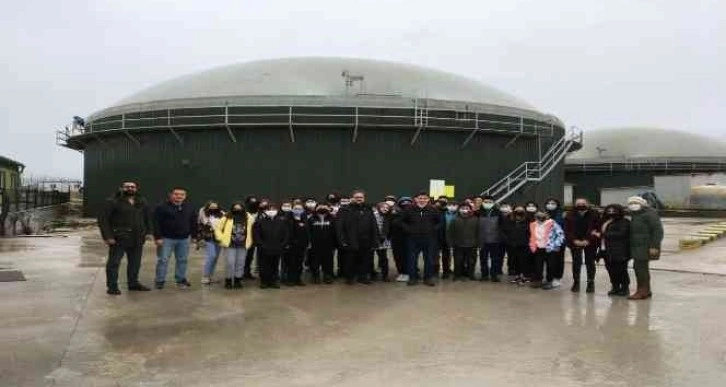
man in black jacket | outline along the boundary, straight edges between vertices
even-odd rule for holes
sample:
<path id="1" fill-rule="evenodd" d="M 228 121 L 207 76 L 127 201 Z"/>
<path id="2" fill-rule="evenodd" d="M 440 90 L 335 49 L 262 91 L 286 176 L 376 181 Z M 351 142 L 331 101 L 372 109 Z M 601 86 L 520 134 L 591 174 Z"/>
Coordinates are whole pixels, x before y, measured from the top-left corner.
<path id="1" fill-rule="evenodd" d="M 198 212 L 189 204 L 185 202 L 187 194 L 186 190 L 182 188 L 173 188 L 169 195 L 169 200 L 158 206 L 154 213 L 154 220 L 155 224 L 154 235 L 157 247 L 156 288 L 160 290 L 164 288 L 169 260 L 173 252 L 176 260 L 175 271 L 175 279 L 179 289 L 186 289 L 191 286 L 187 278 L 187 263 L 190 245 L 190 238 L 196 238 Z"/>
<path id="2" fill-rule="evenodd" d="M 266 289 L 270 288 L 275 289 L 280 289 L 279 278 L 279 269 L 281 256 L 285 250 L 289 248 L 290 236 L 290 226 L 289 219 L 283 214 L 278 211 L 278 206 L 270 202 L 264 212 L 259 215 L 253 226 L 253 240 L 258 250 L 258 257 L 260 268 L 260 289 Z"/>
<path id="3" fill-rule="evenodd" d="M 103 240 L 109 247 L 108 259 L 106 264 L 107 294 L 112 295 L 120 295 L 121 293 L 118 287 L 118 273 L 121 260 L 126 253 L 128 261 L 127 270 L 128 290 L 133 291 L 149 291 L 150 289 L 141 284 L 138 279 L 140 269 L 143 246 L 146 236 L 152 234 L 152 224 L 150 211 L 145 199 L 138 194 L 138 185 L 133 182 L 124 182 L 116 195 L 108 200 L 104 209 L 98 219 L 98 223 Z"/>
<path id="4" fill-rule="evenodd" d="M 365 192 L 356 189 L 351 196 L 352 201 L 348 206 L 341 208 L 336 225 L 338 240 L 341 249 L 346 256 L 344 261 L 346 265 L 344 272 L 347 284 L 354 284 L 356 275 L 359 283 L 372 284 L 369 276 L 373 258 L 373 252 L 377 245 L 379 240 L 377 223 L 371 207 L 365 203 Z"/>
<path id="5" fill-rule="evenodd" d="M 414 199 L 416 204 L 407 210 L 402 217 L 402 226 L 409 238 L 408 239 L 409 246 L 408 250 L 409 256 L 408 263 L 409 285 L 416 285 L 418 282 L 418 256 L 422 252 L 424 260 L 424 283 L 429 286 L 436 286 L 432 278 L 434 274 L 433 270 L 437 237 L 441 227 L 443 218 L 441 213 L 429 204 L 430 198 L 426 192 L 419 192 Z"/>

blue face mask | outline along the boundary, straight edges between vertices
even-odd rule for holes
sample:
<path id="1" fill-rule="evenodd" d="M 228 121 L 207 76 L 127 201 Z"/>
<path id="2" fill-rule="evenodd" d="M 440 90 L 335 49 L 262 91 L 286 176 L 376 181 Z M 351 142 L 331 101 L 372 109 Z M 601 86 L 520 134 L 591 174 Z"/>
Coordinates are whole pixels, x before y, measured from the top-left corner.
<path id="1" fill-rule="evenodd" d="M 296 208 L 295 207 L 292 211 L 293 215 L 296 216 L 302 216 L 300 215 L 304 214 L 304 209 Z"/>

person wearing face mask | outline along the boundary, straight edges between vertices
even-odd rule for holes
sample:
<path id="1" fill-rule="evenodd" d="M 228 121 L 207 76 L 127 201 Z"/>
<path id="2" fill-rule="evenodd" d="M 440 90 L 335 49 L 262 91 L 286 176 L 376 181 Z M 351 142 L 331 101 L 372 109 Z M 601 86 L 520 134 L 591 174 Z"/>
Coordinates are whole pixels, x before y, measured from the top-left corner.
<path id="1" fill-rule="evenodd" d="M 440 235 L 440 240 L 439 244 L 441 253 L 441 263 L 443 268 L 442 273 L 442 279 L 449 279 L 452 275 L 452 251 L 453 247 L 448 242 L 447 232 L 448 228 L 458 216 L 458 206 L 455 202 L 447 201 L 446 207 L 443 220 L 444 220 L 443 226 Z M 439 271 L 437 266 L 435 272 Z"/>
<path id="2" fill-rule="evenodd" d="M 571 252 L 572 258 L 573 285 L 571 290 L 574 292 L 580 292 L 580 281 L 581 269 L 583 262 L 583 255 L 585 263 L 587 276 L 587 284 L 586 293 L 593 293 L 595 290 L 596 261 L 598 241 L 597 234 L 600 223 L 599 215 L 597 211 L 591 209 L 587 200 L 583 198 L 578 198 L 575 202 L 574 210 L 569 212 L 565 218 L 565 226 L 566 240 Z"/>
<path id="3" fill-rule="evenodd" d="M 145 241 L 152 233 L 153 224 L 149 207 L 146 200 L 138 192 L 138 185 L 134 182 L 124 182 L 115 196 L 107 200 L 103 212 L 99 215 L 98 224 L 102 238 L 108 247 L 108 257 L 106 265 L 106 272 L 107 294 L 112 295 L 121 295 L 118 285 L 118 274 L 121 260 L 125 254 L 128 260 L 127 269 L 128 291 L 149 291 L 150 289 L 140 283 L 138 278 L 141 265 L 141 260 Z"/>
<path id="4" fill-rule="evenodd" d="M 356 281 L 367 285 L 371 284 L 370 274 L 371 262 L 373 258 L 373 252 L 379 240 L 377 223 L 371 207 L 365 203 L 365 193 L 359 189 L 351 193 L 352 202 L 340 210 L 336 224 L 339 245 L 345 256 L 344 260 L 346 265 L 343 273 L 346 278 L 346 284 L 353 285 Z"/>
<path id="5" fill-rule="evenodd" d="M 251 195 L 246 197 L 244 202 L 244 206 L 250 216 L 256 221 L 259 211 L 259 200 L 255 195 Z M 256 254 L 256 250 L 253 244 L 247 251 L 247 255 L 245 259 L 245 263 L 243 279 L 247 279 L 249 280 L 254 279 L 251 273 L 251 264 Z"/>
<path id="6" fill-rule="evenodd" d="M 553 270 L 555 266 L 556 254 L 564 245 L 564 233 L 561 227 L 543 211 L 537 211 L 535 214 L 535 221 L 530 223 L 530 239 L 529 243 L 530 251 L 534 256 L 535 260 L 535 268 L 531 287 L 549 290 L 554 288 L 551 283 L 554 278 L 554 274 Z M 543 282 L 543 273 L 546 264 L 547 271 L 546 282 Z"/>
<path id="7" fill-rule="evenodd" d="M 527 219 L 531 222 L 535 221 L 535 214 L 538 210 L 539 212 L 539 207 L 536 202 L 530 201 L 525 204 L 525 210 L 527 215 Z"/>
<path id="8" fill-rule="evenodd" d="M 503 232 L 508 254 L 508 265 L 513 269 L 511 283 L 521 285 L 529 283 L 533 272 L 533 257 L 529 249 L 530 231 L 530 223 L 527 219 L 525 207 L 517 206 L 513 211 L 511 216 L 507 217 L 503 223 Z"/>
<path id="9" fill-rule="evenodd" d="M 408 270 L 409 278 L 408 285 L 418 285 L 418 266 L 419 254 L 423 255 L 424 265 L 424 284 L 428 286 L 435 286 L 436 284 L 433 279 L 434 273 L 434 260 L 436 256 L 436 239 L 443 222 L 441 213 L 430 205 L 430 198 L 426 192 L 422 191 L 417 194 L 415 198 L 415 204 L 404 213 L 401 224 L 408 238 Z"/>
<path id="10" fill-rule="evenodd" d="M 392 215 L 390 208 L 386 202 L 381 202 L 377 204 L 374 214 L 378 230 L 378 244 L 376 248 L 376 254 L 378 258 L 378 267 L 380 271 L 381 280 L 384 282 L 389 282 L 389 269 L 388 250 L 391 246 L 390 239 L 390 227 Z M 373 279 L 377 278 L 374 267 L 371 267 L 371 276 Z"/>
<path id="11" fill-rule="evenodd" d="M 502 224 L 503 220 L 501 214 L 495 205 L 494 198 L 490 196 L 482 196 L 482 206 L 479 215 L 480 269 L 481 267 L 481 281 L 501 282 L 500 277 L 502 273 L 502 264 L 504 253 L 504 248 L 502 234 Z"/>
<path id="12" fill-rule="evenodd" d="M 334 252 L 336 244 L 336 239 L 335 220 L 330 213 L 330 207 L 326 204 L 319 204 L 316 208 L 315 214 L 308 219 L 308 228 L 310 233 L 311 255 L 311 261 L 310 265 L 313 283 L 317 284 L 320 283 L 320 271 L 322 267 L 323 281 L 326 284 L 332 284 L 334 280 Z"/>
<path id="13" fill-rule="evenodd" d="M 512 213 L 513 209 L 511 204 L 507 202 L 501 202 L 499 205 L 499 209 L 502 219 L 502 242 L 504 249 L 506 260 L 507 268 L 507 272 L 508 276 L 512 277 L 516 277 L 515 272 L 516 272 L 515 265 L 516 264 L 512 258 L 509 249 L 509 245 L 507 242 L 507 236 L 504 230 L 506 224 L 512 220 Z"/>
<path id="14" fill-rule="evenodd" d="M 624 211 L 623 207 L 617 204 L 611 204 L 604 209 L 603 221 L 597 234 L 601 236 L 600 245 L 600 256 L 604 257 L 612 287 L 607 295 L 629 296 L 629 286 L 630 282 L 627 267 L 629 258 L 630 240 L 630 221 L 624 217 Z"/>
<path id="15" fill-rule="evenodd" d="M 281 283 L 287 284 L 288 282 L 287 278 L 288 268 L 287 269 L 288 258 L 287 256 L 289 252 L 286 248 L 282 254 L 280 264 L 280 277 Z M 292 221 L 292 211 L 293 201 L 282 202 L 280 209 L 282 215 L 290 222 Z"/>
<path id="16" fill-rule="evenodd" d="M 309 244 L 309 230 L 305 215 L 305 210 L 302 204 L 295 204 L 291 211 L 289 220 L 290 228 L 289 248 L 283 255 L 286 261 L 285 266 L 287 270 L 285 281 L 286 286 L 306 286 L 302 280 L 302 268 L 305 252 Z"/>
<path id="17" fill-rule="evenodd" d="M 628 298 L 632 300 L 642 300 L 652 297 L 649 267 L 649 261 L 660 259 L 661 245 L 664 235 L 663 226 L 656 210 L 648 206 L 647 201 L 637 195 L 628 199 L 628 209 L 631 215 L 630 232 L 630 254 L 633 259 L 633 267 L 635 272 L 637 284 L 637 291 Z"/>
<path id="18" fill-rule="evenodd" d="M 394 209 L 391 219 L 390 233 L 391 247 L 398 275 L 396 279 L 397 282 L 408 282 L 409 278 L 407 270 L 408 250 L 408 238 L 402 224 L 403 217 L 405 213 L 412 205 L 412 198 L 404 196 L 399 199 L 397 205 Z"/>
<path id="19" fill-rule="evenodd" d="M 225 289 L 237 289 L 242 288 L 242 284 L 247 251 L 253 244 L 252 228 L 255 221 L 253 217 L 249 215 L 241 203 L 234 203 L 230 211 L 221 221 L 217 223 L 214 229 L 216 238 L 222 248 L 226 257 L 226 266 Z"/>
<path id="20" fill-rule="evenodd" d="M 559 200 L 555 198 L 549 198 L 545 203 L 545 209 L 549 217 L 559 224 L 562 229 L 565 230 L 565 221 L 561 204 Z M 561 249 L 557 254 L 557 258 L 554 269 L 554 279 L 552 283 L 553 287 L 561 287 L 561 280 L 564 274 L 565 258 L 565 249 Z"/>
<path id="21" fill-rule="evenodd" d="M 222 248 L 217 241 L 214 231 L 218 224 L 223 218 L 224 214 L 216 201 L 209 201 L 201 209 L 199 213 L 198 220 L 199 239 L 204 241 L 205 255 L 201 284 L 208 285 L 212 283 L 212 277 Z"/>
<path id="22" fill-rule="evenodd" d="M 279 276 L 280 259 L 283 252 L 288 247 L 290 235 L 290 230 L 289 219 L 279 212 L 277 206 L 273 203 L 269 203 L 265 210 L 263 215 L 259 216 L 253 226 L 253 241 L 259 251 L 258 256 L 260 268 L 260 289 L 266 289 L 271 288 L 276 289 L 280 289 Z"/>
<path id="23" fill-rule="evenodd" d="M 447 222 L 446 236 L 447 240 L 447 245 L 453 247 L 454 251 L 454 273 L 453 280 L 456 281 L 467 279 L 475 280 L 476 250 L 479 246 L 479 221 L 469 204 L 465 203 L 458 207 L 456 216 L 451 222 Z"/>

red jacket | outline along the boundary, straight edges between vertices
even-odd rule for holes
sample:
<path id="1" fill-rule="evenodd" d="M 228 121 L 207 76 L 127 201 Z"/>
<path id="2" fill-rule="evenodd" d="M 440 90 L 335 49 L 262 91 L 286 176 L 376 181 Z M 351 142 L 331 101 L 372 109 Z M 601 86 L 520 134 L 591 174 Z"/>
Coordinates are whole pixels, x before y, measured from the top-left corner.
<path id="1" fill-rule="evenodd" d="M 585 238 L 589 243 L 589 247 L 597 247 L 599 239 L 591 234 L 594 230 L 599 232 L 600 222 L 600 218 L 599 214 L 596 210 L 590 209 L 585 215 L 587 218 L 587 228 Z M 579 248 L 573 243 L 577 239 L 576 234 L 577 217 L 580 216 L 576 210 L 572 210 L 567 213 L 565 217 L 565 233 L 567 245 L 571 248 Z"/>

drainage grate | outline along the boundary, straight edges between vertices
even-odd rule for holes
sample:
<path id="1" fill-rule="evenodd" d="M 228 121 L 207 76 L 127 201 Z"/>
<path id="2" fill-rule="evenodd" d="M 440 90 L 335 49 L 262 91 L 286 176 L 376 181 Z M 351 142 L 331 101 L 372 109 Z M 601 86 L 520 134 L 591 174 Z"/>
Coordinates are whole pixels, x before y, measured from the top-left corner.
<path id="1" fill-rule="evenodd" d="M 26 281 L 26 279 L 21 271 L 15 270 L 0 270 L 0 282 L 9 282 L 22 281 Z"/>

